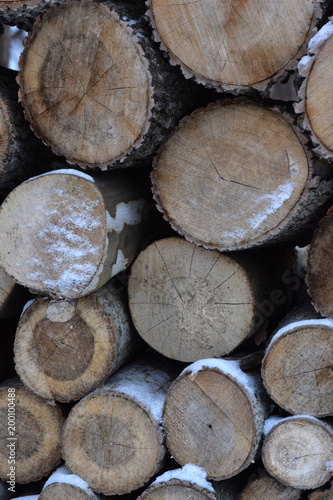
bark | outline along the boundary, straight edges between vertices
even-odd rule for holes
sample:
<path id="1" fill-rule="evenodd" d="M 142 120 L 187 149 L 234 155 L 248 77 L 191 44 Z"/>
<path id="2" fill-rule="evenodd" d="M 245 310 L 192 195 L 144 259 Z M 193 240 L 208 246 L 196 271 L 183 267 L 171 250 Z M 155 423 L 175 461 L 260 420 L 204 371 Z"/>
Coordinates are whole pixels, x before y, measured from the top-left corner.
<path id="1" fill-rule="evenodd" d="M 326 317 L 333 317 L 333 298 L 332 293 L 333 271 L 331 255 L 332 251 L 332 238 L 333 210 L 331 207 L 326 216 L 321 219 L 317 228 L 313 235 L 309 250 L 306 275 L 306 281 L 309 295 L 311 296 L 313 304 L 316 310 Z"/>
<path id="2" fill-rule="evenodd" d="M 154 37 L 170 57 L 171 64 L 180 66 L 186 78 L 194 77 L 197 82 L 221 91 L 226 90 L 233 92 L 247 91 L 251 88 L 264 90 L 272 79 L 276 79 L 288 69 L 296 68 L 297 60 L 305 53 L 307 43 L 313 32 L 314 26 L 322 16 L 322 6 L 319 1 L 311 2 L 307 0 L 271 2 L 265 2 L 259 6 L 256 2 L 236 2 L 221 1 L 217 7 L 209 2 L 188 4 L 184 1 L 167 4 L 161 0 L 147 0 L 149 18 L 154 28 Z M 264 19 L 264 23 L 258 28 L 258 19 Z"/>
<path id="3" fill-rule="evenodd" d="M 39 297 L 25 311 L 17 328 L 14 347 L 16 370 L 24 384 L 31 390 L 40 396 L 54 402 L 54 400 L 65 402 L 80 399 L 102 384 L 109 375 L 114 372 L 140 350 L 140 339 L 134 330 L 129 314 L 125 294 L 121 295 L 110 281 L 98 291 L 87 297 L 70 301 L 57 301 Z"/>
<path id="4" fill-rule="evenodd" d="M 304 129 L 310 133 L 313 142 L 315 146 L 314 151 L 318 156 L 333 161 L 333 143 L 332 139 L 333 121 L 333 109 L 331 104 L 333 93 L 329 84 L 333 75 L 332 71 L 333 55 L 333 24 L 331 20 L 310 40 L 308 47 L 308 53 L 300 62 L 298 66 L 298 72 L 303 81 L 298 92 L 299 102 L 295 104 L 295 112 L 302 113 L 300 123 Z"/>
<path id="5" fill-rule="evenodd" d="M 48 10 L 42 19 L 37 21 L 26 42 L 20 62 L 21 71 L 18 79 L 20 87 L 19 95 L 25 110 L 25 115 L 36 135 L 58 155 L 65 157 L 68 162 L 86 168 L 105 169 L 119 167 L 127 167 L 149 162 L 161 142 L 186 112 L 188 99 L 179 72 L 172 70 L 151 42 L 143 19 L 123 20 L 121 4 L 107 2 L 108 6 L 85 0 L 81 1 L 69 0 L 61 5 Z"/>
<path id="6" fill-rule="evenodd" d="M 286 486 L 276 480 L 268 474 L 261 471 L 258 477 L 252 478 L 239 496 L 238 500 L 253 500 L 269 498 L 271 500 L 298 500 L 302 494 L 301 490 Z"/>
<path id="7" fill-rule="evenodd" d="M 88 484 L 79 477 L 69 472 L 65 467 L 61 467 L 54 472 L 49 478 L 45 484 L 38 498 L 40 500 L 61 500 L 69 498 L 73 500 L 101 500 L 101 497 L 92 491 Z"/>
<path id="8" fill-rule="evenodd" d="M 333 491 L 332 484 L 331 482 L 328 486 L 328 488 L 326 488 L 323 490 L 317 490 L 313 492 L 308 495 L 307 500 L 332 500 L 333 496 Z"/>
<path id="9" fill-rule="evenodd" d="M 85 480 L 94 491 L 108 495 L 123 495 L 147 484 L 156 473 L 161 469 L 166 452 L 161 425 L 162 408 L 166 393 L 173 379 L 163 368 L 163 363 L 159 363 L 159 368 L 149 362 L 145 361 L 127 365 L 109 378 L 102 387 L 80 401 L 71 411 L 65 423 L 63 437 L 63 454 L 67 468 Z"/>
<path id="10" fill-rule="evenodd" d="M 61 444 L 62 418 L 58 407 L 48 405 L 44 400 L 33 393 L 22 385 L 14 385 L 8 381 L 0 389 L 0 415 L 1 436 L 7 436 L 1 443 L 0 453 L 2 458 L 0 462 L 0 476 L 3 481 L 7 481 L 10 472 L 8 459 L 15 459 L 15 483 L 24 483 L 37 481 L 51 472 L 60 461 L 61 455 Z M 15 416 L 14 420 L 8 420 L 10 406 L 16 411 L 10 414 Z M 8 422 L 15 423 L 10 426 Z"/>
<path id="11" fill-rule="evenodd" d="M 333 414 L 333 395 L 331 385 L 331 369 L 333 349 L 332 332 L 333 322 L 321 318 L 309 307 L 303 309 L 299 308 L 288 315 L 288 320 L 282 322 L 274 334 L 263 358 L 261 372 L 264 385 L 271 398 L 283 409 L 292 414 L 305 414 L 320 417 L 328 416 Z"/>
<path id="12" fill-rule="evenodd" d="M 332 197 L 332 180 L 321 180 L 314 172 L 311 155 L 305 145 L 306 138 L 300 134 L 287 116 L 246 101 L 221 101 L 199 110 L 182 120 L 155 157 L 152 175 L 153 191 L 158 208 L 174 229 L 187 239 L 210 249 L 235 250 L 261 245 L 284 244 L 307 244 L 311 236 L 311 232 Z"/>
<path id="13" fill-rule="evenodd" d="M 332 428 L 320 420 L 313 417 L 303 416 L 296 416 L 283 419 L 273 427 L 264 439 L 262 450 L 262 455 L 263 463 L 268 473 L 281 483 L 294 488 L 305 489 L 314 489 L 323 485 L 331 478 L 332 474 L 329 464 L 332 459 L 333 445 L 333 433 Z"/>
<path id="14" fill-rule="evenodd" d="M 267 412 L 258 379 L 244 373 L 238 367 L 238 362 L 211 359 L 200 361 L 189 366 L 174 382 L 168 392 L 164 406 L 163 417 L 166 440 L 169 451 L 176 461 L 182 465 L 189 463 L 202 467 L 206 471 L 208 479 L 219 481 L 235 476 L 248 467 L 255 460 L 261 439 L 264 420 Z"/>
<path id="15" fill-rule="evenodd" d="M 271 262 L 268 256 L 250 254 L 244 255 L 236 254 L 224 255 L 216 251 L 210 251 L 188 242 L 180 238 L 173 237 L 155 241 L 139 254 L 131 269 L 128 286 L 130 311 L 135 326 L 138 332 L 149 345 L 168 358 L 189 362 L 209 357 L 220 357 L 233 351 L 246 339 L 253 335 L 262 324 L 262 315 L 259 308 L 276 283 L 276 277 L 272 276 L 271 269 L 281 270 L 281 254 Z M 273 317 L 275 311 L 270 311 Z M 269 278 L 273 279 L 268 285 Z"/>
<path id="16" fill-rule="evenodd" d="M 20 185 L 8 195 L 0 210 L 0 217 L 3 236 L 0 245 L 0 261 L 8 275 L 21 284 L 37 293 L 59 298 L 77 298 L 93 292 L 105 284 L 111 277 L 124 270 L 131 262 L 139 251 L 142 241 L 147 236 L 149 217 L 149 207 L 145 200 L 146 190 L 139 176 L 117 171 L 102 177 L 96 176 L 96 183 L 91 177 L 74 170 L 59 170 L 46 175 L 37 176 Z M 32 206 L 31 199 L 35 200 Z"/>
<path id="17" fill-rule="evenodd" d="M 2 201 L 9 192 L 22 181 L 32 176 L 42 172 L 45 168 L 54 158 L 51 152 L 44 146 L 40 140 L 35 137 L 24 117 L 22 107 L 18 102 L 18 86 L 15 80 L 17 72 L 4 68 L 0 68 L 0 131 L 1 135 L 0 150 L 0 201 Z"/>
<path id="18" fill-rule="evenodd" d="M 21 286 L 15 283 L 15 281 L 6 274 L 3 269 L 0 268 L 0 318 L 8 318 L 12 317 L 19 316 L 21 310 L 23 306 L 26 302 L 29 296 L 29 292 Z"/>

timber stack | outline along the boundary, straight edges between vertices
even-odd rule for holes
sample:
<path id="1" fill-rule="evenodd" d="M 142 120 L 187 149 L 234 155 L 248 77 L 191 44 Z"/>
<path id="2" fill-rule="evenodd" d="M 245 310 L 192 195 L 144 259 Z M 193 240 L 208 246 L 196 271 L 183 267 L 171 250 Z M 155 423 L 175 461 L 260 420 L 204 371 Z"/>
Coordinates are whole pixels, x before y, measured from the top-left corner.
<path id="1" fill-rule="evenodd" d="M 4 499 L 75 500 L 135 499 L 140 500 L 250 500 L 254 499 L 317 500 L 332 498 L 333 456 L 333 267 L 332 263 L 333 187 L 333 87 L 332 82 L 333 2 L 312 0 L 190 2 L 103 0 L 0 0 L 0 23 L 28 31 L 17 72 L 0 68 L 0 311 L 1 340 L 0 419 L 0 497 Z"/>

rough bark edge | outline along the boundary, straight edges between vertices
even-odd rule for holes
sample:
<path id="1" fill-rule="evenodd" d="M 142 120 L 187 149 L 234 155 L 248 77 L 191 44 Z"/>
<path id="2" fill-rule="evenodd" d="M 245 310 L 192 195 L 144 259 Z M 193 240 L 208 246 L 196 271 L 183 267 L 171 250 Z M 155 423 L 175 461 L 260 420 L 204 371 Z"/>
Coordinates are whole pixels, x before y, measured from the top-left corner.
<path id="1" fill-rule="evenodd" d="M 287 417 L 276 423 L 272 428 L 267 434 L 264 439 L 262 447 L 262 461 L 266 470 L 264 455 L 264 449 L 267 438 L 269 438 L 276 428 L 286 423 L 286 421 L 291 421 L 293 420 L 302 422 L 303 421 L 312 423 L 315 421 L 316 425 L 320 427 L 325 429 L 327 432 L 331 434 L 333 441 L 333 428 L 323 420 L 319 420 L 318 418 L 306 415 L 294 415 L 296 416 Z M 304 490 L 310 490 L 318 488 L 326 484 L 330 479 L 330 478 L 325 479 L 325 480 L 316 486 L 308 488 L 304 488 L 304 486 L 298 486 L 300 487 L 292 486 L 281 479 L 275 476 L 270 472 L 269 473 L 272 477 L 282 484 L 297 489 Z"/>
<path id="2" fill-rule="evenodd" d="M 200 486 L 196 483 L 191 483 L 190 481 L 180 480 L 174 478 L 164 482 L 154 483 L 149 486 L 136 500 L 144 500 L 150 492 L 164 488 L 169 485 L 172 486 L 182 486 L 190 488 L 196 492 L 203 494 L 207 499 L 212 500 L 217 500 L 217 497 L 211 492 L 207 489 Z"/>
<path id="3" fill-rule="evenodd" d="M 77 165 L 85 169 L 97 168 L 106 171 L 107 167 L 119 162 L 121 163 L 131 154 L 133 150 L 139 149 L 143 141 L 143 137 L 147 134 L 154 104 L 152 80 L 147 59 L 137 37 L 127 22 L 123 21 L 115 10 L 111 10 L 102 4 L 98 4 L 91 0 L 66 0 L 61 4 L 69 7 L 78 3 L 83 6 L 91 5 L 98 9 L 107 16 L 118 22 L 132 39 L 140 58 L 144 65 L 148 81 L 149 90 L 147 114 L 146 118 L 139 135 L 134 142 L 126 151 L 109 161 L 98 163 L 90 164 L 86 162 L 77 161 L 73 158 L 66 158 L 67 162 L 72 165 Z M 50 145 L 42 130 L 38 126 L 34 125 L 34 119 L 26 105 L 23 87 L 23 74 L 27 51 L 38 34 L 40 26 L 62 6 L 56 5 L 47 10 L 44 15 L 36 20 L 33 26 L 33 30 L 24 41 L 24 50 L 20 57 L 19 64 L 20 72 L 17 77 L 17 82 L 20 88 L 18 92 L 19 100 L 23 105 L 25 119 L 30 122 L 30 127 L 36 136 L 58 156 L 64 156 L 63 152 L 59 149 L 57 145 Z"/>
<path id="4" fill-rule="evenodd" d="M 309 78 L 317 57 L 323 47 L 326 45 L 327 41 L 333 38 L 333 32 L 328 36 L 326 38 L 320 39 L 317 42 L 309 43 L 307 54 L 299 63 L 297 67 L 298 74 L 303 80 L 297 92 L 299 100 L 294 105 L 295 112 L 301 115 L 299 123 L 303 130 L 309 134 L 314 145 L 315 146 L 313 150 L 315 154 L 324 159 L 331 161 L 333 161 L 333 151 L 328 148 L 316 135 L 312 128 L 310 119 L 307 112 L 307 87 Z M 331 17 L 325 26 L 333 26 L 333 17 Z"/>
<path id="5" fill-rule="evenodd" d="M 44 14 L 51 6 L 60 4 L 64 2 L 64 0 L 25 0 L 27 1 L 15 2 L 6 2 L 1 4 L 0 9 L 0 22 L 6 25 L 16 26 L 26 31 L 30 31 L 37 17 Z"/>
<path id="6" fill-rule="evenodd" d="M 133 398 L 128 395 L 118 391 L 101 387 L 97 389 L 92 393 L 81 399 L 77 404 L 79 404 L 87 399 L 92 399 L 102 394 L 103 395 L 122 398 L 136 404 L 147 416 L 156 430 L 159 452 L 158 459 L 156 466 L 151 476 L 147 477 L 137 484 L 130 490 L 125 493 L 119 493 L 112 490 L 103 491 L 98 488 L 90 486 L 94 492 L 109 496 L 110 495 L 121 495 L 129 493 L 137 489 L 145 486 L 156 473 L 162 468 L 166 458 L 166 449 L 164 435 L 160 425 L 150 412 L 147 406 L 142 403 L 138 400 Z M 66 453 L 64 449 L 65 432 L 70 418 L 70 414 L 64 423 L 63 428 L 62 456 L 69 471 L 73 474 L 77 474 L 73 469 L 66 459 Z M 75 405 L 73 409 L 75 411 Z"/>
<path id="7" fill-rule="evenodd" d="M 267 107 L 245 98 L 237 98 L 233 100 L 219 100 L 203 108 L 197 109 L 189 115 L 184 117 L 169 135 L 170 140 L 189 121 L 204 112 L 223 106 L 227 106 L 231 104 L 251 104 L 275 113 L 281 119 L 293 130 L 303 149 L 308 161 L 309 172 L 307 181 L 299 198 L 293 207 L 282 221 L 272 229 L 253 239 L 247 244 L 231 246 L 217 246 L 194 238 L 180 227 L 173 218 L 168 216 L 168 211 L 160 204 L 159 190 L 155 178 L 155 172 L 158 167 L 158 161 L 167 143 L 162 144 L 153 161 L 153 168 L 151 174 L 152 191 L 157 210 L 162 213 L 163 217 L 179 235 L 184 236 L 186 240 L 208 249 L 216 249 L 223 252 L 227 251 L 242 250 L 259 246 L 269 246 L 280 243 L 304 245 L 308 243 L 311 237 L 306 233 L 313 231 L 331 199 L 333 194 L 333 180 L 325 180 L 316 175 L 313 166 L 313 156 L 307 145 L 307 137 L 299 131 L 295 125 L 291 116 L 275 107 Z"/>
<path id="8" fill-rule="evenodd" d="M 253 417 L 253 423 L 252 427 L 253 431 L 253 439 L 251 449 L 248 455 L 241 466 L 231 474 L 224 475 L 223 477 L 216 478 L 212 477 L 207 474 L 207 480 L 214 482 L 218 482 L 233 478 L 253 464 L 260 453 L 260 445 L 262 441 L 262 434 L 265 420 L 268 416 L 268 402 L 265 396 L 265 392 L 260 380 L 259 375 L 248 375 L 251 379 L 255 378 L 257 382 L 258 386 L 257 390 L 253 394 L 241 383 L 234 377 L 218 368 L 213 368 L 205 366 L 199 371 L 212 371 L 227 378 L 238 387 L 240 391 L 246 398 L 252 411 Z M 185 372 L 186 368 L 177 378 L 171 386 L 166 396 L 163 408 L 163 415 L 162 417 L 165 435 L 166 446 L 171 455 L 174 451 L 170 449 L 168 443 L 168 426 L 165 425 L 164 416 L 168 401 L 169 391 L 172 391 L 173 385 L 178 382 L 187 377 L 193 377 L 193 373 L 189 370 Z M 175 456 L 172 457 L 179 463 Z M 185 464 L 179 464 L 182 466 Z"/>
<path id="9" fill-rule="evenodd" d="M 151 6 L 152 0 L 146 0 L 147 11 L 146 14 L 153 29 L 153 36 L 155 41 L 159 44 L 160 48 L 168 57 L 170 65 L 175 66 L 179 66 L 185 78 L 189 79 L 193 78 L 198 83 L 209 89 L 212 89 L 218 92 L 228 92 L 232 94 L 237 95 L 248 92 L 255 89 L 261 93 L 265 92 L 269 84 L 275 83 L 280 78 L 288 71 L 295 69 L 298 61 L 306 52 L 307 43 L 313 35 L 316 25 L 323 15 L 324 5 L 325 0 L 317 0 L 317 4 L 314 8 L 313 14 L 309 28 L 302 45 L 284 67 L 281 68 L 266 79 L 251 85 L 242 85 L 218 83 L 195 73 L 175 56 L 162 41 L 157 30 Z"/>

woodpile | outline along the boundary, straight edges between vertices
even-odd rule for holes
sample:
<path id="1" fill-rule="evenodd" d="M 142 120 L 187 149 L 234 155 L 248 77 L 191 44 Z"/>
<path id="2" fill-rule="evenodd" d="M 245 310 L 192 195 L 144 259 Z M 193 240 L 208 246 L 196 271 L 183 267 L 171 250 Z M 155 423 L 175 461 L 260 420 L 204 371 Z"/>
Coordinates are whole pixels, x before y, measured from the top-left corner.
<path id="1" fill-rule="evenodd" d="M 143 500 L 266 500 L 326 500 L 332 497 L 333 459 L 333 312 L 332 303 L 333 131 L 331 48 L 333 41 L 333 2 L 314 0 L 187 2 L 104 0 L 0 1 L 0 23 L 28 30 L 21 56 L 19 73 L 0 67 L 0 436 L 0 499 L 97 500 L 116 498 Z M 277 97 L 282 87 L 287 90 L 287 98 Z"/>

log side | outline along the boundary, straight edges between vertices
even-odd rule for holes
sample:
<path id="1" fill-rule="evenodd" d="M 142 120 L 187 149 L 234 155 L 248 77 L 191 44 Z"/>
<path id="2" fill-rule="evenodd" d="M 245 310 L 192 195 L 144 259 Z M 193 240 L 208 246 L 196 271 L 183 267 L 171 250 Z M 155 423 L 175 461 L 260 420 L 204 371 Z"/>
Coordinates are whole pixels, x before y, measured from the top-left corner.
<path id="1" fill-rule="evenodd" d="M 272 500 L 299 500 L 301 496 L 302 491 L 282 484 L 271 476 L 263 471 L 260 471 L 257 477 L 251 478 L 251 479 L 241 493 L 238 500 L 256 500 L 260 498 L 264 499 L 268 498 Z"/>

